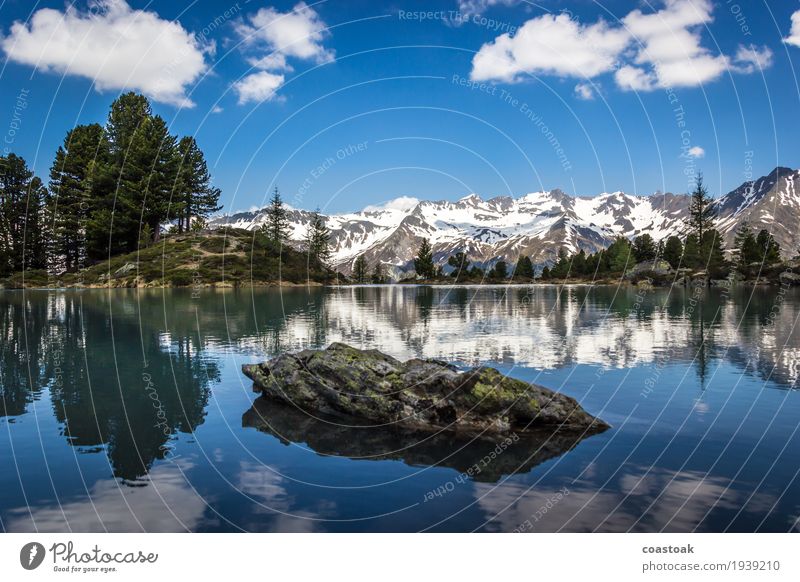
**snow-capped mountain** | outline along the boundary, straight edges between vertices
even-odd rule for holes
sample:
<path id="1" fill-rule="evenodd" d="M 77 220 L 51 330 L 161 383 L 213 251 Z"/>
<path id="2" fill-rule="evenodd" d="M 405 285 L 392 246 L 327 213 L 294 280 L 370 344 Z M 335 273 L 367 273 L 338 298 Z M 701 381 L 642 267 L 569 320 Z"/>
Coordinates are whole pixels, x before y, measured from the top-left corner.
<path id="1" fill-rule="evenodd" d="M 326 222 L 331 232 L 334 264 L 343 271 L 349 271 L 355 258 L 363 254 L 370 265 L 381 262 L 397 271 L 408 270 L 422 238 L 428 238 L 433 246 L 435 260 L 442 265 L 455 252 L 465 252 L 474 263 L 489 264 L 501 259 L 514 263 L 520 254 L 530 255 L 535 263 L 541 264 L 553 260 L 561 246 L 572 252 L 582 248 L 588 253 L 608 246 L 616 236 L 634 237 L 645 232 L 657 240 L 681 232 L 688 214 L 689 196 L 685 194 L 658 193 L 647 196 L 634 196 L 622 192 L 606 193 L 591 197 L 571 196 L 555 188 L 548 192 L 534 192 L 518 198 L 499 196 L 485 200 L 473 193 L 457 201 L 421 201 L 411 198 L 404 198 L 357 212 L 326 216 Z M 771 231 L 787 255 L 793 255 L 800 244 L 800 191 L 795 187 L 800 181 L 800 171 L 777 167 L 769 175 L 744 184 L 716 200 L 718 226 L 730 247 L 738 225 L 746 221 L 755 229 L 766 228 Z M 218 216 L 211 225 L 251 229 L 258 228 L 267 218 L 263 210 Z M 301 243 L 311 218 L 311 212 L 290 209 L 291 240 Z"/>

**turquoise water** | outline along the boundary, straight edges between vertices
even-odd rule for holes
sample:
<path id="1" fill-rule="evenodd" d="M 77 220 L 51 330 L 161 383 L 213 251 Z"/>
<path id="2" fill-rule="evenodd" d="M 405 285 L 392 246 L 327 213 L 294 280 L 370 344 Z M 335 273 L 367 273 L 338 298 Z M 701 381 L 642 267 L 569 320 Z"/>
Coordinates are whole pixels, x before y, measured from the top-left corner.
<path id="1" fill-rule="evenodd" d="M 800 365 L 800 293 L 782 288 L 717 291 L 510 287 L 394 287 L 203 290 L 0 291 L 0 467 L 0 526 L 5 531 L 783 531 L 797 530 L 800 513 L 800 395 L 796 389 Z M 514 376 L 570 394 L 614 428 L 576 443 L 552 439 L 520 441 L 485 462 L 494 445 L 394 431 L 352 431 L 315 423 L 291 410 L 259 402 L 239 367 L 280 352 L 327 345 L 333 341 L 378 348 L 399 358 L 436 357 L 465 367 L 487 362 Z"/>

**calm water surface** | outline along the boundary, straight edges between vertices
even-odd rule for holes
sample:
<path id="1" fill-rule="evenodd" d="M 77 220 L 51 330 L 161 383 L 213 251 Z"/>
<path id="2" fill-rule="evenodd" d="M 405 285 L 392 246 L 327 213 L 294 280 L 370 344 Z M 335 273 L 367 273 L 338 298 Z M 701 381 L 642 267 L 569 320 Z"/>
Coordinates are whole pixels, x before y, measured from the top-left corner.
<path id="1" fill-rule="evenodd" d="M 189 290 L 0 291 L 0 527 L 5 531 L 514 531 L 796 531 L 800 514 L 800 393 L 796 390 L 800 368 L 800 293 L 784 289 L 738 289 L 728 293 L 719 291 L 495 287 L 489 288 L 369 287 L 364 288 L 207 290 L 195 295 Z M 239 367 L 285 351 L 325 346 L 334 340 L 383 350 L 398 358 L 436 357 L 464 367 L 487 362 L 514 376 L 568 393 L 614 428 L 581 441 L 552 437 L 518 442 L 486 461 L 495 444 L 395 431 L 339 427 L 315 421 L 291 409 L 259 402 Z"/>

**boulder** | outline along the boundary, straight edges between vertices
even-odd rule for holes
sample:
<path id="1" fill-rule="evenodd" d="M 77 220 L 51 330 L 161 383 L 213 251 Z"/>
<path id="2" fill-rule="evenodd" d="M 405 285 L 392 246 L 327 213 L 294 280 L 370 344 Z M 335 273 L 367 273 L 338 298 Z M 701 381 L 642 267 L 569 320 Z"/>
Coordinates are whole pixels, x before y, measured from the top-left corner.
<path id="1" fill-rule="evenodd" d="M 596 433 L 609 428 L 607 424 L 584 411 L 575 399 L 540 386 L 513 379 L 492 368 L 480 367 L 462 371 L 445 362 L 429 359 L 414 359 L 404 362 L 375 350 L 360 350 L 341 343 L 334 343 L 324 350 L 305 350 L 298 353 L 281 355 L 265 363 L 244 365 L 242 372 L 254 381 L 254 389 L 267 398 L 289 403 L 307 412 L 347 417 L 364 426 L 389 425 L 420 429 L 453 430 L 478 434 L 492 433 L 501 434 L 539 430 L 543 427 L 577 429 Z"/>

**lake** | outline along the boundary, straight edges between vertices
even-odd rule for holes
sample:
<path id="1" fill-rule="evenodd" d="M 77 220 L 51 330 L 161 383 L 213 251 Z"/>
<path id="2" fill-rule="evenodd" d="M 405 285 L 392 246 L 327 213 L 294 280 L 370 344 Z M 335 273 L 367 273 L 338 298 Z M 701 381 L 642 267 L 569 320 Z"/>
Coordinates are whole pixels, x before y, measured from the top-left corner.
<path id="1" fill-rule="evenodd" d="M 800 367 L 800 291 L 785 288 L 657 289 L 534 286 L 460 287 L 375 286 L 330 288 L 172 289 L 56 291 L 0 291 L 0 527 L 7 532 L 166 531 L 797 531 L 800 514 L 800 394 L 797 390 Z M 489 363 L 510 375 L 566 393 L 613 428 L 580 441 L 559 439 L 521 440 L 495 454 L 486 442 L 323 424 L 291 408 L 258 401 L 240 367 L 285 351 L 325 346 L 334 341 L 380 349 L 398 358 L 432 357 L 463 367 Z"/>

